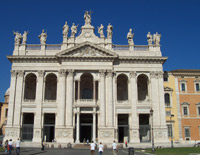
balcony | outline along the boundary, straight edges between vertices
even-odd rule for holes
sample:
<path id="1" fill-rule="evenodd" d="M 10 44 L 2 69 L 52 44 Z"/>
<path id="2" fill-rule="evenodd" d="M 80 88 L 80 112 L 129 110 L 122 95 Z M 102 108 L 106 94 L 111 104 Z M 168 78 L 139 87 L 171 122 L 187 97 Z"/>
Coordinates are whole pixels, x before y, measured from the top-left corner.
<path id="1" fill-rule="evenodd" d="M 76 107 L 97 107 L 98 103 L 99 105 L 98 100 L 90 99 L 78 99 L 80 100 L 75 100 L 74 105 Z"/>

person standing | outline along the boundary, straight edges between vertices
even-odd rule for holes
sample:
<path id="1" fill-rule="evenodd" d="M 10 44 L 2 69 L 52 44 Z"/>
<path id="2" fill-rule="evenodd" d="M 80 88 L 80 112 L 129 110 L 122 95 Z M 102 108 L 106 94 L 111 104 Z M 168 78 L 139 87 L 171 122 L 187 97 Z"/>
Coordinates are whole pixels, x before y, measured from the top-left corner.
<path id="1" fill-rule="evenodd" d="M 12 139 L 10 139 L 10 141 L 8 143 L 9 151 L 9 155 L 11 155 L 13 142 L 12 143 Z"/>
<path id="2" fill-rule="evenodd" d="M 20 153 L 20 143 L 21 143 L 19 139 L 19 137 L 16 142 L 16 155 L 19 155 Z"/>
<path id="3" fill-rule="evenodd" d="M 8 152 L 8 140 L 6 140 L 4 145 L 5 149 L 5 154 L 9 153 Z"/>
<path id="4" fill-rule="evenodd" d="M 118 152 L 117 147 L 117 145 L 114 140 L 112 145 L 113 151 L 113 155 L 117 155 L 117 150 Z"/>
<path id="5" fill-rule="evenodd" d="M 95 153 L 95 144 L 92 140 L 92 143 L 90 145 L 91 155 L 94 155 Z"/>
<path id="6" fill-rule="evenodd" d="M 99 155 L 102 155 L 104 147 L 102 143 L 100 141 L 99 148 Z"/>

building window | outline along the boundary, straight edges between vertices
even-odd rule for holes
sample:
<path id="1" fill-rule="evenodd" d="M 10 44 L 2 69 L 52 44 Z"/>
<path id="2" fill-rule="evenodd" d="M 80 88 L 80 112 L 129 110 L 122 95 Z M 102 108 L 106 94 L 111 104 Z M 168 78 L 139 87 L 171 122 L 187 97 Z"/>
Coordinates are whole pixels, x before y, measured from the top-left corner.
<path id="1" fill-rule="evenodd" d="M 186 140 L 190 140 L 190 128 L 188 127 L 184 127 L 185 138 Z"/>
<path id="2" fill-rule="evenodd" d="M 199 83 L 195 83 L 195 87 L 196 91 L 200 91 L 200 84 Z"/>
<path id="3" fill-rule="evenodd" d="M 181 91 L 186 91 L 185 83 L 181 83 Z"/>
<path id="4" fill-rule="evenodd" d="M 8 115 L 8 108 L 6 108 L 5 111 L 5 116 L 7 119 Z"/>
<path id="5" fill-rule="evenodd" d="M 164 98 L 165 96 L 165 105 L 166 107 L 170 107 L 170 95 L 167 93 L 166 92 Z"/>
<path id="6" fill-rule="evenodd" d="M 166 116 L 171 116 L 171 111 L 166 111 Z"/>
<path id="7" fill-rule="evenodd" d="M 168 77 L 163 76 L 165 77 L 162 79 L 166 82 L 168 82 Z"/>
<path id="8" fill-rule="evenodd" d="M 185 107 L 183 107 L 183 113 L 184 115 L 188 115 L 188 109 L 185 105 Z"/>
<path id="9" fill-rule="evenodd" d="M 167 125 L 168 131 L 168 137 L 172 137 L 173 135 L 172 125 L 170 124 Z"/>

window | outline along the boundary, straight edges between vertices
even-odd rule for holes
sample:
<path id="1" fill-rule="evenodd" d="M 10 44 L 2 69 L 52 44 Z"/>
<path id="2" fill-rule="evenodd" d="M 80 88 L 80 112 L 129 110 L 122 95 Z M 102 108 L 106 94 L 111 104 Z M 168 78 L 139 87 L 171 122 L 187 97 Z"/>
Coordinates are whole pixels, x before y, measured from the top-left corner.
<path id="1" fill-rule="evenodd" d="M 165 77 L 163 78 L 166 83 L 168 81 L 168 77 L 163 76 Z"/>
<path id="2" fill-rule="evenodd" d="M 170 124 L 167 125 L 168 131 L 168 137 L 172 137 L 173 135 L 172 125 Z"/>
<path id="3" fill-rule="evenodd" d="M 166 111 L 166 116 L 171 116 L 171 111 Z"/>
<path id="4" fill-rule="evenodd" d="M 200 84 L 199 83 L 195 83 L 195 85 L 196 91 L 200 91 Z"/>
<path id="5" fill-rule="evenodd" d="M 8 113 L 8 108 L 6 108 L 5 111 L 5 116 L 7 119 Z"/>
<path id="6" fill-rule="evenodd" d="M 183 113 L 184 115 L 188 115 L 188 109 L 185 105 L 185 107 L 183 107 Z"/>
<path id="7" fill-rule="evenodd" d="M 186 91 L 185 84 L 186 83 L 181 83 L 181 91 Z"/>
<path id="8" fill-rule="evenodd" d="M 185 138 L 186 140 L 190 140 L 190 128 L 188 127 L 184 127 Z"/>
<path id="9" fill-rule="evenodd" d="M 166 92 L 164 98 L 165 96 L 165 106 L 170 107 L 170 95 L 167 93 Z"/>

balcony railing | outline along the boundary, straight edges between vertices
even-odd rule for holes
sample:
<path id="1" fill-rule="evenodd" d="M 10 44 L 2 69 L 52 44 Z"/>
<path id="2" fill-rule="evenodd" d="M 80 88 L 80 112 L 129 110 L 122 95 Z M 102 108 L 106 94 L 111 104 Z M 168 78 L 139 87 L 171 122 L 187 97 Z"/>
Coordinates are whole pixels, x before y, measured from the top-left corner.
<path id="1" fill-rule="evenodd" d="M 41 45 L 39 45 L 27 44 L 26 47 L 27 50 L 41 50 Z"/>
<path id="2" fill-rule="evenodd" d="M 56 44 L 52 45 L 48 44 L 50 45 L 46 45 L 46 50 L 61 50 L 61 45 L 60 44 Z"/>
<path id="3" fill-rule="evenodd" d="M 113 49 L 116 50 L 129 50 L 129 45 L 113 45 Z"/>
<path id="4" fill-rule="evenodd" d="M 92 99 L 78 99 L 80 100 L 75 100 L 75 106 L 84 107 L 92 107 L 97 106 L 98 102 L 98 100 Z"/>

